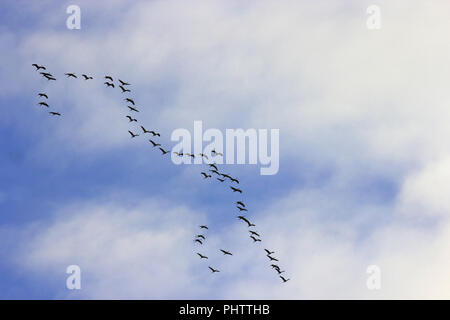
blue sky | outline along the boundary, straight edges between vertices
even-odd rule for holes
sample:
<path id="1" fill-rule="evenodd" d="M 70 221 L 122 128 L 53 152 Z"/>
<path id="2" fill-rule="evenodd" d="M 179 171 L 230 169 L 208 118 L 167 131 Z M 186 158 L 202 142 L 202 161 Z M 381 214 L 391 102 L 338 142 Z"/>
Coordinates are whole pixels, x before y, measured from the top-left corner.
<path id="1" fill-rule="evenodd" d="M 317 5 L 304 1 L 192 1 L 116 1 L 107 2 L 3 1 L 0 13 L 0 37 L 3 57 L 0 132 L 0 297 L 4 299 L 177 298 L 370 298 L 448 298 L 449 209 L 450 205 L 445 191 L 449 181 L 449 151 L 443 142 L 449 133 L 446 120 L 449 98 L 446 85 L 448 44 L 436 34 L 448 27 L 445 1 L 432 8 L 424 0 L 417 3 L 379 1 L 383 22 L 381 30 L 368 30 L 366 25 L 368 1 L 347 1 L 342 6 L 326 0 Z M 177 128 L 192 130 L 195 120 L 202 120 L 205 129 L 280 129 L 280 169 L 276 175 L 261 176 L 258 165 L 224 165 L 224 170 L 239 178 L 245 195 L 237 197 L 224 185 L 202 181 L 200 165 L 174 165 L 140 137 L 130 140 L 123 93 L 102 86 L 105 73 L 131 82 L 132 96 L 140 110 L 138 123 L 161 132 L 163 145 L 171 148 L 170 133 Z M 264 242 L 253 245 L 246 227 L 236 219 L 235 200 L 244 200 Z M 82 271 L 82 290 L 72 291 L 65 289 L 67 265 L 78 264 Z M 264 246 L 274 250 L 291 281 L 283 285 L 264 255 Z M 382 270 L 382 289 L 374 291 L 366 289 L 366 267 L 375 264 Z M 81 7 L 81 30 L 66 29 L 66 7 L 72 3 Z M 38 105 L 37 92 L 48 92 L 50 106 L 64 115 L 55 119 Z M 191 242 L 201 223 L 210 225 L 205 246 L 200 249 Z M 32 63 L 44 64 L 59 80 L 52 84 L 35 73 Z M 64 72 L 93 74 L 92 82 L 64 78 Z M 194 254 L 201 249 L 211 257 L 206 264 Z M 235 254 L 230 260 L 220 255 L 219 248 L 227 248 Z M 223 272 L 211 275 L 206 266 L 215 265 Z"/>

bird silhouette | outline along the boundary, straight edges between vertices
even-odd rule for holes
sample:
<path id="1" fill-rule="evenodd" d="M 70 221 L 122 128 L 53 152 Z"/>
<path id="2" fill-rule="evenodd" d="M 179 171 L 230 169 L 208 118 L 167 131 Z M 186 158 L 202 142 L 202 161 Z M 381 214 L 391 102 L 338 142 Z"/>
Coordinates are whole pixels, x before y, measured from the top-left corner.
<path id="1" fill-rule="evenodd" d="M 209 178 L 211 178 L 211 175 L 206 174 L 205 172 L 201 172 L 201 173 L 204 177 L 204 179 Z"/>
<path id="2" fill-rule="evenodd" d="M 252 235 L 253 236 L 250 236 L 251 240 L 252 238 L 254 242 L 261 242 L 262 240 L 257 238 Z"/>
<path id="3" fill-rule="evenodd" d="M 234 191 L 232 192 L 237 192 L 242 193 L 242 190 L 238 189 L 239 188 L 235 188 L 231 186 L 229 187 Z"/>
<path id="4" fill-rule="evenodd" d="M 133 100 L 129 98 L 125 98 L 127 99 L 123 99 L 126 101 L 134 105 L 135 105 L 135 104 L 134 100 Z"/>
<path id="5" fill-rule="evenodd" d="M 54 76 L 50 73 L 46 72 L 40 72 L 41 75 L 45 77 L 52 77 Z"/>
<path id="6" fill-rule="evenodd" d="M 217 178 L 217 180 L 221 181 L 219 182 L 224 182 L 226 180 L 224 179 Z"/>
<path id="7" fill-rule="evenodd" d="M 251 233 L 253 235 L 260 237 L 260 236 L 257 232 L 250 230 L 249 229 L 249 233 Z"/>
<path id="8" fill-rule="evenodd" d="M 208 226 L 204 225 L 201 225 L 200 228 L 203 229 L 209 229 Z"/>
<path id="9" fill-rule="evenodd" d="M 197 239 L 195 239 L 194 242 L 197 242 L 201 244 L 202 246 L 203 242 L 201 240 Z"/>
<path id="10" fill-rule="evenodd" d="M 82 76 L 83 76 L 85 80 L 90 80 L 94 78 L 85 74 L 82 74 Z"/>
<path id="11" fill-rule="evenodd" d="M 199 238 L 202 238 L 204 241 L 206 239 L 204 235 L 200 234 L 195 237 Z"/>
<path id="12" fill-rule="evenodd" d="M 203 255 L 199 253 L 196 254 L 199 255 L 201 259 L 208 259 L 208 257 Z"/>
<path id="13" fill-rule="evenodd" d="M 128 115 L 125 117 L 129 119 L 129 122 L 137 122 L 137 119 L 132 118 L 132 117 Z"/>
<path id="14" fill-rule="evenodd" d="M 280 274 L 280 278 L 284 281 L 282 282 L 285 283 L 291 279 L 286 279 L 282 276 Z"/>
<path id="15" fill-rule="evenodd" d="M 163 156 L 164 155 L 170 152 L 171 151 L 167 151 L 160 147 L 159 148 L 161 151 Z"/>
<path id="16" fill-rule="evenodd" d="M 220 173 L 216 170 L 208 170 L 211 172 L 215 174 L 220 176 Z"/>
<path id="17" fill-rule="evenodd" d="M 209 269 L 213 272 L 211 273 L 219 272 L 220 272 L 220 271 L 209 266 Z"/>
<path id="18" fill-rule="evenodd" d="M 130 84 L 119 79 L 119 81 L 123 87 L 124 86 L 130 85 Z"/>
<path id="19" fill-rule="evenodd" d="M 240 206 L 245 208 L 246 207 L 244 203 L 240 201 L 237 201 L 236 204 L 240 205 Z"/>
<path id="20" fill-rule="evenodd" d="M 229 179 L 233 182 L 236 182 L 238 185 L 239 183 L 238 179 L 232 178 Z"/>
<path id="21" fill-rule="evenodd" d="M 38 96 L 44 98 L 48 99 L 48 98 L 47 94 L 43 93 L 38 93 Z"/>
<path id="22" fill-rule="evenodd" d="M 135 108 L 130 106 L 126 106 L 130 109 L 129 110 L 133 112 L 134 110 L 134 112 L 138 112 L 140 111 Z"/>
<path id="23" fill-rule="evenodd" d="M 183 155 L 182 151 L 181 153 L 179 152 L 173 152 L 173 154 L 175 154 L 180 157 L 184 156 Z"/>
<path id="24" fill-rule="evenodd" d="M 188 153 L 186 153 L 186 156 L 188 156 L 192 158 L 195 158 L 195 155 Z"/>
<path id="25" fill-rule="evenodd" d="M 267 255 L 270 255 L 276 252 L 272 251 L 269 251 L 268 249 L 264 249 L 267 253 Z"/>
<path id="26" fill-rule="evenodd" d="M 280 268 L 275 268 L 275 269 L 279 275 L 285 272 L 284 270 L 282 271 L 281 272 Z"/>
<path id="27" fill-rule="evenodd" d="M 52 77 L 54 76 L 48 75 L 44 75 L 44 77 L 49 81 L 53 81 L 51 80 L 56 81 L 56 78 Z"/>
<path id="28" fill-rule="evenodd" d="M 110 76 L 105 76 L 104 78 L 109 80 L 113 82 L 114 81 L 112 77 Z"/>
<path id="29" fill-rule="evenodd" d="M 73 77 L 73 78 L 77 78 L 77 76 L 73 73 L 65 73 L 65 74 L 68 78 Z"/>
<path id="30" fill-rule="evenodd" d="M 221 249 L 220 248 L 221 253 L 222 251 L 224 255 L 230 255 L 230 256 L 233 254 L 225 250 Z"/>
<path id="31" fill-rule="evenodd" d="M 209 164 L 209 166 L 213 168 L 217 171 L 218 171 L 218 169 L 216 165 L 214 164 Z"/>
<path id="32" fill-rule="evenodd" d="M 61 114 L 57 112 L 50 112 L 48 113 L 54 116 L 61 116 Z"/>
<path id="33" fill-rule="evenodd" d="M 131 90 L 125 88 L 121 85 L 119 85 L 120 89 L 121 87 L 122 93 L 128 92 L 131 92 Z"/>
<path id="34" fill-rule="evenodd" d="M 47 69 L 43 66 L 39 66 L 39 65 L 35 63 L 31 65 L 33 66 L 36 68 L 36 72 L 37 71 L 41 69 L 45 70 Z"/>
<path id="35" fill-rule="evenodd" d="M 134 132 L 128 131 L 130 134 L 132 138 L 134 138 L 138 136 L 139 136 L 139 134 L 135 134 L 133 133 Z"/>
<path id="36" fill-rule="evenodd" d="M 200 156 L 205 158 L 208 159 L 207 155 L 206 155 L 203 153 L 199 153 Z"/>
<path id="37" fill-rule="evenodd" d="M 150 142 L 152 143 L 153 147 L 161 146 L 161 144 L 157 143 L 156 144 L 153 140 L 149 139 Z"/>
<path id="38" fill-rule="evenodd" d="M 154 131 L 149 131 L 149 134 L 150 132 L 153 136 L 157 136 L 160 137 L 160 133 L 158 133 Z"/>
<path id="39" fill-rule="evenodd" d="M 242 208 L 238 206 L 235 206 L 241 211 L 239 212 L 244 211 L 248 211 L 246 208 Z"/>
<path id="40" fill-rule="evenodd" d="M 249 219 L 248 221 L 244 216 L 238 216 L 238 220 L 239 219 L 247 223 L 248 225 L 248 227 L 256 226 L 254 224 L 250 223 Z"/>
<path id="41" fill-rule="evenodd" d="M 223 156 L 223 154 L 219 152 L 217 152 L 214 148 L 211 152 L 212 154 L 217 155 Z"/>
<path id="42" fill-rule="evenodd" d="M 279 260 L 269 255 L 266 256 L 271 260 L 269 261 L 277 261 L 278 263 Z"/>
<path id="43" fill-rule="evenodd" d="M 115 87 L 115 85 L 113 83 L 105 82 L 103 83 L 108 87 L 116 88 Z"/>
<path id="44" fill-rule="evenodd" d="M 142 126 L 140 126 L 143 131 L 144 135 L 146 133 L 150 133 L 150 131 L 146 130 L 146 128 Z"/>
<path id="45" fill-rule="evenodd" d="M 279 266 L 275 264 L 271 264 L 271 267 L 274 269 L 280 269 L 280 267 Z"/>
<path id="46" fill-rule="evenodd" d="M 38 105 L 44 106 L 48 108 L 50 106 L 45 102 L 39 102 Z"/>

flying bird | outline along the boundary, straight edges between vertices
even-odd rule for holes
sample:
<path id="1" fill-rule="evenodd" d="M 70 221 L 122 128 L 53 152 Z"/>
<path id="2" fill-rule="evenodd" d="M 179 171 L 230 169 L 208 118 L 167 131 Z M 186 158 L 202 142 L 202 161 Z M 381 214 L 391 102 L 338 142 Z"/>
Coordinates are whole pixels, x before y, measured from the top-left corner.
<path id="1" fill-rule="evenodd" d="M 45 102 L 39 102 L 38 105 L 44 106 L 48 108 L 50 106 Z"/>
<path id="2" fill-rule="evenodd" d="M 138 136 L 139 136 L 139 134 L 135 134 L 133 133 L 134 132 L 128 131 L 130 134 L 132 138 L 134 138 Z"/>
<path id="3" fill-rule="evenodd" d="M 254 242 L 261 242 L 262 240 L 257 238 L 252 235 L 252 236 L 249 237 L 252 238 Z"/>
<path id="4" fill-rule="evenodd" d="M 77 78 L 77 76 L 73 73 L 65 73 L 65 74 L 68 78 L 73 77 L 73 78 Z"/>
<path id="5" fill-rule="evenodd" d="M 129 119 L 129 122 L 137 122 L 137 119 L 132 118 L 132 117 L 128 115 L 125 117 Z"/>
<path id="6" fill-rule="evenodd" d="M 215 152 L 217 151 L 214 149 L 210 152 L 213 154 L 223 156 L 223 154 L 219 152 Z"/>
<path id="7" fill-rule="evenodd" d="M 209 170 L 210 172 L 215 173 L 215 174 L 220 176 L 220 173 L 216 170 Z"/>
<path id="8" fill-rule="evenodd" d="M 233 254 L 229 252 L 222 249 L 220 249 L 221 253 L 222 251 L 224 255 L 231 255 Z"/>
<path id="9" fill-rule="evenodd" d="M 203 229 L 210 229 L 205 225 L 201 225 L 200 228 Z"/>
<path id="10" fill-rule="evenodd" d="M 41 69 L 45 70 L 47 69 L 43 66 L 39 66 L 39 65 L 35 63 L 31 65 L 33 66 L 36 68 L 36 72 L 37 71 Z"/>
<path id="11" fill-rule="evenodd" d="M 130 109 L 130 111 L 138 112 L 140 111 L 135 108 L 130 106 L 126 106 Z"/>
<path id="12" fill-rule="evenodd" d="M 204 179 L 209 178 L 211 178 L 211 175 L 206 174 L 205 172 L 201 172 L 201 173 L 204 177 Z"/>
<path id="13" fill-rule="evenodd" d="M 159 148 L 161 151 L 163 156 L 164 155 L 170 152 L 171 151 L 167 151 L 160 147 Z"/>
<path id="14" fill-rule="evenodd" d="M 271 267 L 275 269 L 278 269 L 279 271 L 280 267 L 279 266 L 275 264 L 271 264 Z"/>
<path id="15" fill-rule="evenodd" d="M 235 203 L 245 208 L 246 207 L 244 203 L 240 201 L 238 201 Z"/>
<path id="16" fill-rule="evenodd" d="M 238 183 L 239 185 L 239 181 L 238 180 L 234 178 L 230 178 L 231 181 L 234 182 Z"/>
<path id="17" fill-rule="evenodd" d="M 183 156 L 183 153 L 181 152 L 182 153 L 178 152 L 172 152 L 175 154 L 180 157 Z"/>
<path id="18" fill-rule="evenodd" d="M 135 104 L 134 100 L 133 100 L 129 98 L 125 98 L 127 99 L 123 99 L 126 101 L 131 103 L 131 104 L 135 105 Z"/>
<path id="19" fill-rule="evenodd" d="M 108 87 L 116 88 L 115 87 L 115 85 L 113 83 L 105 82 L 103 83 Z"/>
<path id="20" fill-rule="evenodd" d="M 286 279 L 282 276 L 280 274 L 280 278 L 284 281 L 282 282 L 285 283 L 291 279 Z"/>
<path id="21" fill-rule="evenodd" d="M 220 271 L 209 266 L 209 269 L 213 272 L 211 273 L 219 272 L 220 272 Z"/>
<path id="22" fill-rule="evenodd" d="M 144 133 L 145 134 L 146 133 L 150 133 L 150 131 L 146 130 L 146 128 L 142 126 L 140 126 Z"/>
<path id="23" fill-rule="evenodd" d="M 195 239 L 194 242 L 197 242 L 201 244 L 202 245 L 203 244 L 201 240 L 197 239 Z"/>
<path id="24" fill-rule="evenodd" d="M 43 93 L 39 93 L 38 95 L 39 97 L 43 97 L 47 99 L 48 99 L 48 98 L 47 94 Z"/>
<path id="25" fill-rule="evenodd" d="M 267 256 L 268 255 L 275 253 L 274 251 L 270 251 L 267 249 L 263 249 L 267 252 Z"/>
<path id="26" fill-rule="evenodd" d="M 195 158 L 195 155 L 188 153 L 186 153 L 186 156 L 188 156 L 192 158 Z"/>
<path id="27" fill-rule="evenodd" d="M 61 114 L 57 112 L 49 112 L 51 115 L 56 116 L 61 116 Z"/>
<path id="28" fill-rule="evenodd" d="M 161 144 L 157 143 L 156 144 L 153 140 L 149 139 L 150 142 L 152 143 L 153 147 L 161 146 Z"/>
<path id="29" fill-rule="evenodd" d="M 217 178 L 217 180 L 221 181 L 219 182 L 224 182 L 226 180 L 224 179 Z"/>
<path id="30" fill-rule="evenodd" d="M 85 74 L 82 74 L 82 76 L 83 76 L 85 80 L 90 80 L 94 78 Z"/>
<path id="31" fill-rule="evenodd" d="M 106 76 L 103 78 L 108 79 L 111 81 L 114 81 L 112 77 L 110 76 Z"/>
<path id="32" fill-rule="evenodd" d="M 209 164 L 209 166 L 213 168 L 217 171 L 218 169 L 216 165 L 214 164 Z"/>
<path id="33" fill-rule="evenodd" d="M 130 85 L 130 84 L 119 79 L 119 81 L 123 87 L 124 86 Z"/>
<path id="34" fill-rule="evenodd" d="M 200 234 L 195 237 L 199 238 L 202 238 L 204 241 L 206 239 L 204 235 Z"/>
<path id="35" fill-rule="evenodd" d="M 286 271 L 281 271 L 280 268 L 275 268 L 275 269 L 279 275 L 285 272 Z"/>
<path id="36" fill-rule="evenodd" d="M 238 206 L 235 206 L 241 211 L 239 212 L 244 211 L 248 211 L 246 208 L 242 208 Z"/>
<path id="37" fill-rule="evenodd" d="M 157 136 L 160 137 L 160 133 L 158 133 L 154 131 L 149 131 L 149 134 L 150 132 L 153 136 Z"/>
<path id="38" fill-rule="evenodd" d="M 237 192 L 242 193 L 242 190 L 238 189 L 239 188 L 235 188 L 231 186 L 229 187 L 234 191 L 232 192 Z"/>
<path id="39" fill-rule="evenodd" d="M 54 76 L 48 75 L 44 75 L 45 78 L 49 81 L 54 80 L 52 81 L 56 81 L 56 78 L 52 77 Z"/>
<path id="40" fill-rule="evenodd" d="M 41 72 L 39 73 L 45 77 L 52 77 L 54 76 L 50 73 L 46 72 Z"/>
<path id="41" fill-rule="evenodd" d="M 248 227 L 256 226 L 254 224 L 250 223 L 250 221 L 246 219 L 246 218 L 242 216 L 238 216 L 238 220 L 239 219 L 247 223 L 248 225 Z"/>
<path id="42" fill-rule="evenodd" d="M 123 86 L 119 85 L 120 89 L 121 87 L 122 93 L 128 92 L 131 92 L 131 90 L 127 89 L 126 90 Z"/>
<path id="43" fill-rule="evenodd" d="M 257 232 L 250 230 L 248 231 L 253 235 L 260 237 L 260 236 Z"/>
<path id="44" fill-rule="evenodd" d="M 208 259 L 208 257 L 203 255 L 199 253 L 196 254 L 199 255 L 201 259 Z"/>
<path id="45" fill-rule="evenodd" d="M 199 153 L 200 156 L 205 158 L 208 159 L 207 155 L 206 155 L 203 153 Z"/>
<path id="46" fill-rule="evenodd" d="M 267 255 L 267 256 L 270 260 L 271 261 L 277 261 L 278 263 L 279 260 L 275 258 L 270 256 L 271 255 Z"/>

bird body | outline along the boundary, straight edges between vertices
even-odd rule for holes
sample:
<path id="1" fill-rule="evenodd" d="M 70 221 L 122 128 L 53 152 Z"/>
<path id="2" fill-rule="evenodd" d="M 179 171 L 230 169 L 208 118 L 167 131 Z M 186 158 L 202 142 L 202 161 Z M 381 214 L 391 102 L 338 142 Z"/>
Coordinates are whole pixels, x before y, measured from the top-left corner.
<path id="1" fill-rule="evenodd" d="M 132 118 L 132 117 L 128 115 L 125 117 L 129 119 L 129 122 L 137 122 L 137 119 Z"/>
<path id="2" fill-rule="evenodd" d="M 65 73 L 65 75 L 69 78 L 70 77 L 77 78 L 77 76 L 73 73 Z"/>
<path id="3" fill-rule="evenodd" d="M 225 255 L 230 255 L 231 257 L 232 253 L 222 249 L 219 250 Z"/>
<path id="4" fill-rule="evenodd" d="M 153 140 L 149 139 L 150 142 L 152 143 L 153 147 L 161 146 L 161 144 L 157 143 L 156 144 Z"/>
<path id="5" fill-rule="evenodd" d="M 133 133 L 134 132 L 128 131 L 130 134 L 132 138 L 134 138 L 138 136 L 139 136 L 139 134 L 135 134 Z"/>
<path id="6" fill-rule="evenodd" d="M 237 192 L 242 193 L 242 190 L 238 189 L 239 188 L 235 188 L 231 186 L 229 187 L 234 191 L 232 192 Z"/>
<path id="7" fill-rule="evenodd" d="M 48 99 L 48 98 L 47 94 L 43 93 L 38 93 L 38 95 L 39 97 Z"/>
<path id="8" fill-rule="evenodd" d="M 164 155 L 168 153 L 170 152 L 163 149 L 164 148 L 159 147 L 160 151 L 161 149 L 162 155 Z"/>
<path id="9" fill-rule="evenodd" d="M 51 115 L 56 116 L 61 116 L 61 114 L 57 112 L 49 112 Z"/>
<path id="10" fill-rule="evenodd" d="M 196 254 L 199 255 L 200 258 L 203 259 L 208 259 L 208 257 L 203 255 L 199 253 Z"/>
<path id="11" fill-rule="evenodd" d="M 105 82 L 103 83 L 108 87 L 116 88 L 115 87 L 113 83 Z"/>
<path id="12" fill-rule="evenodd" d="M 209 266 L 209 268 L 212 272 L 213 273 L 220 272 L 220 271 Z"/>

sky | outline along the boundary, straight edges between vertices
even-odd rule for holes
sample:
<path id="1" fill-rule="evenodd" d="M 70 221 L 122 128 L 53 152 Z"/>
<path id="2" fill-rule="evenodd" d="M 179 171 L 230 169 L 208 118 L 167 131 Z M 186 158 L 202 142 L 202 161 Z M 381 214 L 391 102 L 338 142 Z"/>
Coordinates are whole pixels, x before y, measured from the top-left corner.
<path id="1" fill-rule="evenodd" d="M 450 299 L 450 201 L 446 189 L 450 185 L 449 104 L 450 45 L 445 35 L 450 26 L 448 1 L 317 1 L 168 0 L 164 1 L 5 1 L 0 4 L 1 87 L 0 98 L 0 299 Z M 174 145 L 169 136 L 178 127 L 193 131 L 194 121 L 202 121 L 204 129 L 279 129 L 279 171 L 274 175 L 260 175 L 260 165 L 230 163 L 219 168 L 239 178 L 244 194 L 237 196 L 225 185 L 201 178 L 202 165 L 174 165 L 142 137 L 131 139 L 128 130 L 138 131 L 141 124 L 162 134 L 159 141 L 169 149 Z M 237 219 L 236 200 L 244 200 L 250 212 L 246 213 L 263 241 L 253 244 L 246 225 Z M 66 27 L 67 7 L 74 4 L 81 8 L 81 30 L 71 30 Z M 131 82 L 129 96 L 103 85 L 106 74 Z M 66 267 L 77 264 L 81 270 L 81 290 L 68 290 Z M 263 249 L 273 250 L 289 281 L 284 283 L 272 269 Z M 125 96 L 133 97 L 139 109 L 138 125 L 128 123 Z M 380 10 L 381 29 L 367 28 L 368 6 L 377 5 Z M 39 105 L 38 92 L 47 92 L 51 109 L 62 113 L 62 117 L 52 117 Z M 369 289 L 367 267 L 375 265 L 380 269 L 378 290 Z M 33 62 L 45 66 L 58 80 L 47 82 L 32 66 Z M 192 242 L 202 224 L 208 224 L 204 246 Z M 93 75 L 94 80 L 66 79 L 65 72 Z M 195 254 L 200 251 L 210 257 L 206 263 Z M 233 251 L 233 257 L 223 256 L 219 249 Z M 221 269 L 212 275 L 208 265 Z"/>

